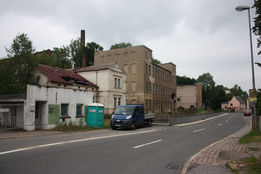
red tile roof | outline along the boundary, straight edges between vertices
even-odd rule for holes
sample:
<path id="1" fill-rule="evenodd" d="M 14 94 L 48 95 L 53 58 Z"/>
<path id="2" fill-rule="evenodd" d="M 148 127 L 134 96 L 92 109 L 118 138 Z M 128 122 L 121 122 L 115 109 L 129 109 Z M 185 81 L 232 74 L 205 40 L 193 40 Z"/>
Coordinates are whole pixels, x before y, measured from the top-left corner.
<path id="1" fill-rule="evenodd" d="M 59 68 L 52 67 L 44 65 L 38 65 L 37 70 L 38 68 L 38 71 L 48 77 L 51 82 L 57 83 L 68 84 L 66 85 L 80 84 L 90 86 L 97 87 L 96 85 L 89 81 L 84 78 L 76 73 L 70 70 L 67 70 Z"/>

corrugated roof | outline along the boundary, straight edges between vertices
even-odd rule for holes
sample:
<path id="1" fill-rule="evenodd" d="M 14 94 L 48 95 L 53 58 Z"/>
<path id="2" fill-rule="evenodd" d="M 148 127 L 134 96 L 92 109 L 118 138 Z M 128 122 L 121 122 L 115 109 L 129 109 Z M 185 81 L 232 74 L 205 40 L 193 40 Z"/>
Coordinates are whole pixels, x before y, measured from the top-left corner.
<path id="1" fill-rule="evenodd" d="M 240 103 L 241 104 L 245 104 L 245 101 L 239 96 L 235 96 L 235 97 Z"/>
<path id="2" fill-rule="evenodd" d="M 76 69 L 75 68 L 74 72 L 85 72 L 92 71 L 105 70 L 110 68 L 113 64 L 110 64 L 106 65 L 102 65 L 96 66 L 92 66 Z"/>
<path id="3" fill-rule="evenodd" d="M 97 87 L 96 85 L 89 81 L 84 78 L 76 73 L 70 70 L 67 70 L 59 68 L 52 67 L 44 65 L 37 65 L 39 66 L 37 68 L 39 72 L 43 74 L 48 77 L 50 81 L 56 83 L 60 83 L 69 85 L 76 84 L 80 84 L 90 86 Z M 73 83 L 72 81 L 73 79 Z"/>

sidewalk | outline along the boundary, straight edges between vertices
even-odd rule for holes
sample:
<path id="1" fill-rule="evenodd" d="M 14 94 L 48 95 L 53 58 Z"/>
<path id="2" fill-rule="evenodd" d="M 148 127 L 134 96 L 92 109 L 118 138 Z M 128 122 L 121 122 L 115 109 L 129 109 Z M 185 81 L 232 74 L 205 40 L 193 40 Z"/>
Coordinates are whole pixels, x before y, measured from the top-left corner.
<path id="1" fill-rule="evenodd" d="M 6 139 L 20 138 L 29 137 L 40 136 L 49 135 L 61 134 L 64 132 L 49 130 L 42 130 L 30 131 L 14 130 L 1 130 L 0 133 L 0 141 L 4 139 Z"/>
<path id="2" fill-rule="evenodd" d="M 238 142 L 240 138 L 251 130 L 251 118 L 245 118 L 245 122 L 246 122 L 245 126 L 239 130 L 239 131 L 228 137 L 224 139 L 214 143 L 200 151 L 200 152 L 196 154 L 187 161 L 183 168 L 182 173 L 183 174 L 232 174 L 231 170 L 226 168 L 225 165 L 231 160 L 235 160 L 239 158 L 247 157 L 249 154 L 247 153 L 248 149 L 246 145 L 239 144 L 239 142 Z"/>

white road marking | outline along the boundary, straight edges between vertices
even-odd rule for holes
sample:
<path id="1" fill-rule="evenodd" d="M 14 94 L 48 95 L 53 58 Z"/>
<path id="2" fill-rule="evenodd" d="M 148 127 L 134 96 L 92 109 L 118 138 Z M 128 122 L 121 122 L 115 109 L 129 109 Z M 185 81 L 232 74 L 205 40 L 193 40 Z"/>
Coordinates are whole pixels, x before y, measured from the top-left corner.
<path id="1" fill-rule="evenodd" d="M 9 153 L 13 153 L 17 152 L 30 150 L 38 148 L 54 146 L 59 145 L 72 143 L 88 141 L 95 140 L 103 139 L 108 138 L 118 137 L 123 136 L 133 135 L 140 134 L 148 133 L 158 131 L 160 130 L 147 130 L 149 131 L 144 131 L 138 132 L 128 133 L 112 135 L 97 137 L 88 138 L 75 140 L 66 141 L 54 143 L 46 144 L 35 146 L 22 148 L 6 151 L 0 152 L 0 155 L 9 154 Z"/>
<path id="2" fill-rule="evenodd" d="M 222 126 L 223 124 L 224 123 L 220 123 L 216 126 Z"/>
<path id="3" fill-rule="evenodd" d="M 136 149 L 142 147 L 156 143 L 161 142 L 163 140 L 161 139 L 159 140 L 158 140 L 151 142 L 140 145 L 134 147 L 132 147 Z"/>
<path id="4" fill-rule="evenodd" d="M 203 131 L 206 129 L 204 128 L 201 129 L 192 131 L 195 133 L 198 132 Z"/>

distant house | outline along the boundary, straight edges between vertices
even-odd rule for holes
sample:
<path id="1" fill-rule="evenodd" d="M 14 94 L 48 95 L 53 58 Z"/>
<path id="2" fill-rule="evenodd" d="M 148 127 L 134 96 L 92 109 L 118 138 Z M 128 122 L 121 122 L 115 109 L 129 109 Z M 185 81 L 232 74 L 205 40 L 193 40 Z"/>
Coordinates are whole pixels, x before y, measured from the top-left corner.
<path id="1" fill-rule="evenodd" d="M 177 86 L 177 108 L 180 109 L 188 109 L 193 107 L 202 108 L 202 86 L 198 83 L 194 84 L 196 85 L 181 85 Z"/>
<path id="2" fill-rule="evenodd" d="M 39 85 L 27 85 L 27 90 L 26 94 L 18 95 L 4 95 L 0 96 L 0 128 L 23 128 L 24 130 L 47 129 L 53 128 L 58 124 L 62 122 L 71 122 L 79 123 L 86 116 L 84 112 L 88 104 L 93 103 L 94 93 L 98 90 L 98 86 L 87 80 L 78 74 L 71 71 L 42 65 L 38 65 L 35 75 L 39 77 Z"/>
<path id="3" fill-rule="evenodd" d="M 221 106 L 222 109 L 229 112 L 244 112 L 246 109 L 246 104 L 244 100 L 239 96 L 234 96 L 230 101 L 222 103 Z"/>
<path id="4" fill-rule="evenodd" d="M 96 66 L 84 67 L 79 69 L 75 69 L 75 73 L 76 72 L 82 76 L 98 86 L 99 86 L 99 88 L 96 94 L 95 98 L 96 102 L 100 103 L 104 105 L 105 111 L 106 114 L 110 114 L 114 111 L 117 106 L 126 104 L 126 74 L 123 68 L 117 64 L 109 64 L 107 65 Z"/>

